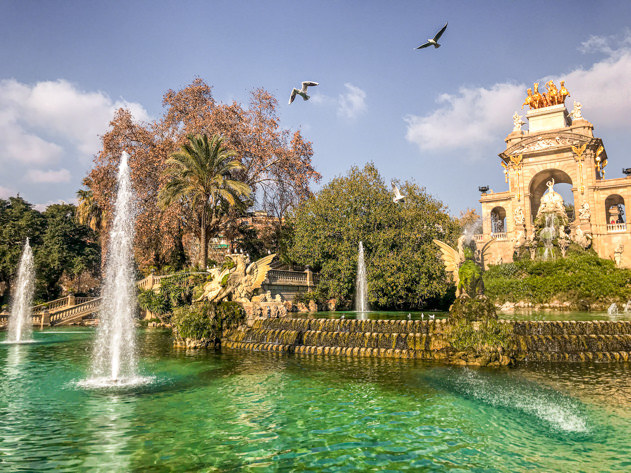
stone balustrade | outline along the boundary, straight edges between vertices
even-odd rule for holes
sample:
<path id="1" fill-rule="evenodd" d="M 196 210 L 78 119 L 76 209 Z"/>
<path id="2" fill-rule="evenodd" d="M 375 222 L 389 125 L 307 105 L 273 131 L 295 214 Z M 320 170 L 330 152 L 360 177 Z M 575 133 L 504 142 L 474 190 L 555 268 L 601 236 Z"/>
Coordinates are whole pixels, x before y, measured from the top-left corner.
<path id="1" fill-rule="evenodd" d="M 499 232 L 497 233 L 492 233 L 491 236 L 494 239 L 499 241 L 503 241 L 508 240 L 507 233 L 505 232 Z"/>
<path id="2" fill-rule="evenodd" d="M 79 317 L 83 317 L 99 311 L 101 304 L 101 298 L 96 298 L 75 306 L 50 314 L 50 325 L 58 325 L 68 321 L 71 319 L 75 319 Z"/>
<path id="3" fill-rule="evenodd" d="M 619 223 L 615 224 L 607 224 L 607 229 L 608 233 L 615 233 L 626 232 L 627 230 L 626 223 Z"/>

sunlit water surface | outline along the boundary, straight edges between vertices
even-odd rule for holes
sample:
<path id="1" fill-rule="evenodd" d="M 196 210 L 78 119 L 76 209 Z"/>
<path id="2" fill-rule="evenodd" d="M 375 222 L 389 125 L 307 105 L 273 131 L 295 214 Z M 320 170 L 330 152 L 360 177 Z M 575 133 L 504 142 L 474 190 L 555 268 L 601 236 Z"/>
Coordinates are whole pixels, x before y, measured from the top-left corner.
<path id="1" fill-rule="evenodd" d="M 241 352 L 174 351 L 167 331 L 139 331 L 138 342 L 141 375 L 154 377 L 149 384 L 121 388 L 85 389 L 79 385 L 89 369 L 93 331 L 67 328 L 34 333 L 37 344 L 0 346 L 0 472 L 27 471 L 187 472 L 196 471 L 508 471 L 631 471 L 631 368 L 628 363 L 603 365 L 555 364 L 532 365 L 500 370 L 455 368 L 411 360 L 383 360 Z"/>

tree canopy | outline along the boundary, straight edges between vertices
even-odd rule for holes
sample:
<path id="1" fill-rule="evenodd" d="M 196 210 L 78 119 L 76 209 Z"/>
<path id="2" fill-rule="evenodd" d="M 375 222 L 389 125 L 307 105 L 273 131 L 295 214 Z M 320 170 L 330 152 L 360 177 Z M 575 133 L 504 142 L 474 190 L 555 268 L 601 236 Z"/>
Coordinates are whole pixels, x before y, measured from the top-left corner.
<path id="1" fill-rule="evenodd" d="M 168 90 L 163 98 L 164 114 L 148 124 L 134 121 L 129 110 L 120 109 L 110 124 L 110 130 L 102 137 L 103 147 L 95 158 L 95 164 L 86 181 L 97 206 L 107 215 L 111 208 L 117 168 L 122 150 L 129 152 L 132 179 L 138 202 L 137 232 L 135 245 L 137 261 L 140 267 L 173 265 L 182 260 L 183 238 L 191 231 L 180 218 L 187 213 L 186 202 L 162 208 L 158 205 L 158 195 L 170 177 L 164 174 L 169 156 L 185 144 L 190 135 L 223 136 L 226 148 L 236 151 L 235 157 L 244 167 L 233 177 L 247 183 L 258 200 L 257 205 L 276 214 L 287 210 L 288 204 L 310 196 L 310 184 L 320 179 L 311 162 L 313 151 L 310 143 L 304 140 L 300 133 L 281 128 L 277 110 L 278 103 L 274 96 L 262 89 L 253 90 L 248 106 L 234 102 L 227 104 L 217 102 L 213 97 L 211 87 L 201 79 L 197 79 L 180 91 Z"/>
<path id="2" fill-rule="evenodd" d="M 84 271 L 94 275 L 99 273 L 100 250 L 95 234 L 90 228 L 77 222 L 75 205 L 69 204 L 52 204 L 43 212 L 36 211 L 30 204 L 20 197 L 11 197 L 7 200 L 0 199 L 0 287 L 0 300 L 7 303 L 9 295 L 8 287 L 16 275 L 25 240 L 29 238 L 34 255 L 36 278 L 36 300 L 50 300 L 59 296 L 61 291 L 60 280 L 64 274 L 71 279 L 80 277 Z"/>
<path id="3" fill-rule="evenodd" d="M 289 255 L 296 263 L 310 266 L 314 271 L 320 271 L 320 280 L 317 291 L 321 298 L 336 298 L 343 305 L 349 306 L 354 294 L 359 241 L 363 241 L 367 274 L 369 302 L 373 308 L 410 309 L 423 308 L 430 299 L 442 296 L 451 285 L 446 276 L 433 239 L 453 241 L 459 232 L 459 227 L 446 212 L 446 207 L 416 184 L 407 181 L 398 186 L 405 197 L 405 202 L 393 203 L 393 194 L 373 164 L 368 164 L 362 169 L 353 166 L 346 176 L 336 178 L 315 195 L 298 206 L 292 216 L 293 232 Z"/>

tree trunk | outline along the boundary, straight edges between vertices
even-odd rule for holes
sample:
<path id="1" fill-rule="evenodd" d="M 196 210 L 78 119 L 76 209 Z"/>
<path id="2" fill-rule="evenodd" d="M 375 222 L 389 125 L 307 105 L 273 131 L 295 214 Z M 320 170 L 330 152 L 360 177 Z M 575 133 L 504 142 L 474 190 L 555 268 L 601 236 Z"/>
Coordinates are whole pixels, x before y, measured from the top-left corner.
<path id="1" fill-rule="evenodd" d="M 201 222 L 200 240 L 201 250 L 200 265 L 202 270 L 206 269 L 208 254 L 207 227 L 206 222 L 206 208 L 202 209 Z"/>

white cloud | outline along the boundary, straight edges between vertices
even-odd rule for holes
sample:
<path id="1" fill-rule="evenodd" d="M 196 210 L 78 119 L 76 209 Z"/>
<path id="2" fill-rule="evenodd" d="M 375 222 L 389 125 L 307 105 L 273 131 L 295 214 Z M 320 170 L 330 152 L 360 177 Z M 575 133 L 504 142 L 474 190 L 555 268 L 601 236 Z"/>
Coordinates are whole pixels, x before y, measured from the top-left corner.
<path id="1" fill-rule="evenodd" d="M 338 100 L 338 104 L 337 115 L 349 119 L 354 119 L 366 110 L 366 92 L 360 88 L 349 83 L 345 83 L 346 91 L 345 93 L 339 95 Z"/>
<path id="2" fill-rule="evenodd" d="M 565 104 L 571 111 L 574 99 L 581 103 L 583 116 L 597 127 L 628 128 L 627 123 L 631 98 L 631 49 L 613 51 L 611 56 L 587 69 L 578 69 L 565 75 L 566 85 L 572 95 Z"/>
<path id="3" fill-rule="evenodd" d="M 121 107 L 129 108 L 137 120 L 148 120 L 148 114 L 141 105 L 120 100 L 115 101 L 102 92 L 88 92 L 79 90 L 74 84 L 64 80 L 38 82 L 33 85 L 24 84 L 12 79 L 0 81 L 0 163 L 5 162 L 42 165 L 49 165 L 59 161 L 64 155 L 71 155 L 85 162 L 89 161 L 100 147 L 99 135 L 105 133 L 115 111 Z"/>
<path id="4" fill-rule="evenodd" d="M 26 176 L 26 180 L 31 182 L 38 183 L 57 183 L 70 182 L 71 178 L 71 173 L 66 169 L 61 169 L 56 171 L 52 170 L 44 171 L 37 169 L 32 169 L 27 172 Z"/>
<path id="5" fill-rule="evenodd" d="M 404 118 L 408 126 L 406 136 L 407 140 L 418 145 L 421 150 L 437 150 L 474 149 L 480 146 L 495 142 L 510 131 L 513 112 L 521 106 L 525 88 L 523 85 L 507 84 L 496 84 L 489 88 L 461 88 L 456 95 L 442 94 L 436 102 L 442 106 L 427 116 L 410 115 Z"/>
<path id="6" fill-rule="evenodd" d="M 6 199 L 9 197 L 14 196 L 16 195 L 16 191 L 10 188 L 0 186 L 0 199 Z"/>
<path id="7" fill-rule="evenodd" d="M 512 114 L 521 107 L 525 96 L 525 89 L 531 85 L 500 83 L 484 88 L 461 88 L 457 94 L 442 94 L 437 101 L 439 107 L 426 116 L 409 115 L 403 118 L 407 124 L 406 140 L 416 144 L 422 151 L 433 150 L 447 151 L 460 149 L 467 150 L 467 158 L 477 158 L 488 155 L 488 145 L 496 142 L 512 131 Z M 543 78 L 538 82 L 565 80 L 571 96 L 565 104 L 570 111 L 574 100 L 581 101 L 583 116 L 598 127 L 625 128 L 628 111 L 628 105 L 631 101 L 631 74 L 631 36 L 626 36 L 616 49 L 610 45 L 611 41 L 606 38 L 592 37 L 582 45 L 581 50 L 606 54 L 603 58 L 587 69 L 580 68 L 558 76 Z"/>
<path id="8" fill-rule="evenodd" d="M 44 212 L 50 205 L 59 204 L 65 205 L 66 204 L 70 204 L 77 205 L 78 203 L 76 198 L 73 198 L 68 201 L 60 200 L 55 200 L 57 201 L 50 200 L 45 203 L 38 203 L 33 205 L 34 209 L 40 212 Z"/>

